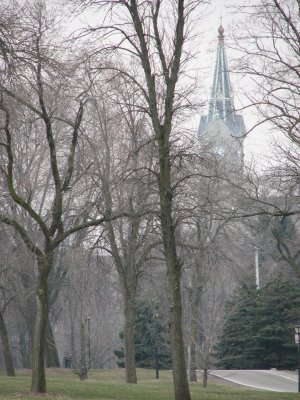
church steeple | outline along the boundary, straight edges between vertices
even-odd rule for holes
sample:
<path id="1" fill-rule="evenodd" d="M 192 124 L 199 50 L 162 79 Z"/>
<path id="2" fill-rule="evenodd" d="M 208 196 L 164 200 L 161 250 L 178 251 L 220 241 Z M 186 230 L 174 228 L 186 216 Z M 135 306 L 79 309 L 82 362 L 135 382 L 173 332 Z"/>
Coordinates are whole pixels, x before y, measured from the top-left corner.
<path id="1" fill-rule="evenodd" d="M 226 124 L 229 129 L 230 133 L 233 137 L 240 137 L 244 135 L 245 131 L 244 124 L 242 116 L 236 114 L 234 108 L 233 93 L 231 85 L 225 49 L 224 37 L 224 28 L 221 23 L 218 29 L 218 43 L 217 54 L 214 72 L 213 83 L 211 91 L 211 96 L 209 106 L 208 115 L 201 117 L 198 133 L 200 135 L 204 134 L 211 123 L 215 120 L 221 120 Z"/>
<path id="2" fill-rule="evenodd" d="M 232 92 L 230 82 L 228 67 L 225 50 L 224 41 L 224 29 L 221 24 L 218 30 L 218 44 L 217 57 L 215 67 L 214 75 L 209 111 L 209 115 L 211 118 L 218 117 L 223 119 L 227 122 L 234 109 L 233 104 Z"/>

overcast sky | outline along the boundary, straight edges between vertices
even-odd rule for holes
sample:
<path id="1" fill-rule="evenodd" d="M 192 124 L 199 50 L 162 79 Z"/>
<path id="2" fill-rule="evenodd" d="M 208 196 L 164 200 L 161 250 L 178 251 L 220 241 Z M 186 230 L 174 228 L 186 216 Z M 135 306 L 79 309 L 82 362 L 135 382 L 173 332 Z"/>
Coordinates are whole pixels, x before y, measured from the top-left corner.
<path id="1" fill-rule="evenodd" d="M 205 98 L 209 99 L 214 70 L 214 66 L 216 57 L 218 29 L 222 17 L 222 24 L 225 30 L 225 45 L 226 43 L 226 38 L 230 33 L 230 27 L 236 22 L 240 20 L 242 16 L 233 12 L 232 5 L 241 5 L 245 3 L 245 0 L 212 0 L 210 5 L 207 6 L 206 10 L 203 14 L 200 28 L 201 34 L 199 38 L 199 47 L 196 51 L 199 53 L 198 62 L 198 66 L 201 71 L 201 91 L 205 92 Z M 266 134 L 267 128 L 259 128 L 250 133 L 244 142 L 246 161 L 250 161 L 253 156 L 259 162 L 264 159 L 266 154 L 270 152 L 271 144 L 270 135 Z M 243 106 L 243 91 L 247 89 L 247 82 L 242 80 L 231 72 L 231 82 L 233 87 L 235 106 L 237 109 Z M 244 117 L 246 128 L 250 129 L 254 123 L 255 117 L 250 111 L 246 110 L 242 112 Z M 229 68 L 233 65 L 235 55 L 228 47 L 226 51 Z M 198 115 L 196 114 L 192 122 L 192 129 L 197 129 L 201 113 L 205 114 L 206 110 L 202 110 Z M 82 19 L 91 24 L 95 23 L 95 19 L 92 14 L 88 13 Z M 254 2 L 257 0 L 248 0 L 247 4 Z"/>
<path id="2" fill-rule="evenodd" d="M 203 39 L 201 44 L 201 48 L 205 57 L 201 57 L 201 62 L 204 66 L 206 73 L 205 85 L 207 92 L 207 96 L 209 97 L 214 70 L 214 66 L 216 57 L 218 28 L 220 24 L 220 18 L 222 18 L 222 24 L 225 30 L 225 45 L 226 43 L 226 38 L 230 33 L 230 29 L 233 24 L 245 17 L 241 15 L 233 12 L 233 5 L 241 5 L 246 2 L 243 0 L 212 0 L 211 5 L 208 9 L 207 16 L 203 22 L 204 29 L 203 34 Z M 265 164 L 266 155 L 271 153 L 271 149 L 272 135 L 267 133 L 268 128 L 264 127 L 260 127 L 251 132 L 244 141 L 244 145 L 246 162 L 250 162 L 253 156 L 257 163 Z M 242 80 L 231 72 L 230 76 L 234 94 L 235 108 L 240 108 L 245 101 L 242 92 L 248 88 L 249 84 L 246 80 Z M 256 119 L 252 111 L 245 110 L 241 112 L 244 117 L 246 129 L 251 129 Z M 235 55 L 228 47 L 226 51 L 229 69 L 233 66 Z M 247 4 L 254 3 L 256 0 L 248 0 Z"/>
<path id="3" fill-rule="evenodd" d="M 233 12 L 232 5 L 241 5 L 245 4 L 245 0 L 212 0 L 212 5 L 208 9 L 208 14 L 204 22 L 205 30 L 204 34 L 207 38 L 201 45 L 205 52 L 206 56 L 201 60 L 206 64 L 207 72 L 207 78 L 205 84 L 208 96 L 212 82 L 212 78 L 216 56 L 218 28 L 220 24 L 220 17 L 222 17 L 222 24 L 225 30 L 225 45 L 226 43 L 226 35 L 229 36 L 231 26 L 236 22 L 240 21 L 245 16 Z M 271 144 L 273 135 L 269 133 L 269 128 L 265 126 L 256 129 L 248 135 L 244 142 L 245 156 L 246 162 L 250 162 L 253 156 L 258 163 L 265 163 L 266 158 L 271 152 Z M 246 79 L 242 80 L 231 72 L 231 82 L 233 87 L 235 107 L 240 108 L 245 101 L 242 93 L 249 88 L 249 84 Z M 244 118 L 247 129 L 251 129 L 256 119 L 254 111 L 244 110 L 242 114 Z M 230 70 L 236 56 L 228 47 L 226 50 L 228 65 Z M 247 0 L 247 5 L 256 1 L 254 0 Z"/>

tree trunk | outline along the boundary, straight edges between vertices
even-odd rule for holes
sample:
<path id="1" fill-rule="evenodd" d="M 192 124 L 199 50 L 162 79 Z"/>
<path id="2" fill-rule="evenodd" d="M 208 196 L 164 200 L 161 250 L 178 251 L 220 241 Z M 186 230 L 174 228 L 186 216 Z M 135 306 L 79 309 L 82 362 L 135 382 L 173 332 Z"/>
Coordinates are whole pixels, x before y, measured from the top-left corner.
<path id="1" fill-rule="evenodd" d="M 167 268 L 167 274 L 170 298 L 170 332 L 172 360 L 175 400 L 190 400 L 190 396 L 184 350 L 184 345 L 182 325 L 181 281 L 181 264 L 176 249 L 175 229 L 172 215 L 173 205 L 173 194 L 171 182 L 171 173 L 170 154 L 168 138 L 166 130 L 162 130 L 160 143 L 160 166 L 159 181 L 161 220 L 164 250 Z"/>
<path id="2" fill-rule="evenodd" d="M 203 370 L 203 380 L 202 384 L 205 389 L 207 387 L 208 379 L 208 368 L 205 366 Z"/>
<path id="3" fill-rule="evenodd" d="M 124 334 L 124 351 L 125 363 L 126 383 L 130 383 L 135 384 L 137 383 L 136 366 L 135 361 L 135 355 L 134 332 L 134 323 L 135 317 L 134 302 L 129 294 L 123 289 L 124 297 L 124 315 L 125 319 Z"/>
<path id="4" fill-rule="evenodd" d="M 170 328 L 172 361 L 173 375 L 175 396 L 175 400 L 190 400 L 190 396 L 187 375 L 186 364 L 184 350 L 184 346 L 182 326 L 182 309 L 180 287 L 180 275 L 175 271 L 169 271 L 169 279 L 171 295 L 171 301 L 170 318 L 171 324 Z"/>
<path id="5" fill-rule="evenodd" d="M 192 319 L 191 326 L 190 346 L 190 357 L 189 376 L 189 381 L 192 382 L 197 382 L 196 365 L 196 339 L 197 327 L 196 323 Z"/>
<path id="6" fill-rule="evenodd" d="M 46 368 L 55 367 L 59 368 L 60 367 L 60 363 L 57 349 L 55 339 L 53 333 L 52 327 L 50 322 L 49 319 L 47 324 L 46 331 L 46 347 L 45 351 L 46 355 Z"/>
<path id="7" fill-rule="evenodd" d="M 160 370 L 159 365 L 159 360 L 158 355 L 156 352 L 155 359 L 155 365 L 156 379 L 159 379 L 159 368 Z"/>
<path id="8" fill-rule="evenodd" d="M 32 343 L 31 338 L 27 335 L 26 334 L 25 326 L 23 325 L 20 331 L 19 338 L 21 357 L 22 362 L 21 364 L 23 368 L 31 368 L 31 349 Z"/>
<path id="9" fill-rule="evenodd" d="M 9 343 L 8 333 L 7 330 L 3 316 L 1 309 L 0 311 L 0 333 L 3 351 L 3 353 L 5 364 L 7 376 L 15 376 L 15 372 L 11 353 Z"/>
<path id="10" fill-rule="evenodd" d="M 48 315 L 48 294 L 47 281 L 49 266 L 44 258 L 40 258 L 38 261 L 38 266 L 39 272 L 36 299 L 36 317 L 34 329 L 32 364 L 32 376 L 31 391 L 37 393 L 46 393 L 45 361 L 46 330 Z"/>
<path id="11" fill-rule="evenodd" d="M 85 331 L 84 322 L 85 321 L 81 320 L 80 325 L 80 359 L 79 376 L 81 381 L 83 381 L 87 379 L 88 378 L 87 371 L 86 357 L 85 338 Z"/>
<path id="12" fill-rule="evenodd" d="M 198 327 L 198 317 L 199 307 L 201 299 L 203 288 L 202 284 L 199 287 L 199 273 L 193 275 L 194 280 L 195 278 L 194 284 L 191 290 L 191 297 L 190 295 L 191 303 L 191 317 L 190 340 L 190 357 L 189 378 L 190 382 L 197 382 L 196 365 L 196 351 L 197 347 Z"/>
<path id="13" fill-rule="evenodd" d="M 168 272 L 168 280 L 171 299 L 170 312 L 170 328 L 171 344 L 172 362 L 175 396 L 175 400 L 190 400 L 190 396 L 187 375 L 186 364 L 184 350 L 184 344 L 182 326 L 182 311 L 180 283 L 180 268 L 179 261 L 177 258 L 175 246 L 175 238 L 172 239 L 172 233 L 170 229 L 169 236 L 165 238 L 165 242 L 167 242 L 165 249 Z"/>
<path id="14" fill-rule="evenodd" d="M 78 359 L 77 358 L 76 355 L 75 338 L 75 329 L 74 318 L 72 318 L 71 311 L 71 307 L 69 307 L 70 319 L 70 326 L 71 330 L 70 337 L 71 355 L 74 364 L 74 360 Z"/>

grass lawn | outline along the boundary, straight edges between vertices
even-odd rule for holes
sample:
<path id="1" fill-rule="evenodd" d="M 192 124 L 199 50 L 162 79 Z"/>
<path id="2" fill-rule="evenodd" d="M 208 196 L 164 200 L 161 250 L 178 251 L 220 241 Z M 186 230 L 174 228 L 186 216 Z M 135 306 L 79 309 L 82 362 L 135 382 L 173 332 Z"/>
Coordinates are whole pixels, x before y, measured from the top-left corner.
<path id="1" fill-rule="evenodd" d="M 154 371 L 138 369 L 138 379 L 139 383 L 136 385 L 129 385 L 124 383 L 124 370 L 97 370 L 89 371 L 89 379 L 81 383 L 77 376 L 73 374 L 71 370 L 61 369 L 51 369 L 47 371 L 47 396 L 34 396 L 29 393 L 31 377 L 29 370 L 18 371 L 16 378 L 9 378 L 0 373 L 0 400 L 24 399 L 29 400 L 37 400 L 41 399 L 58 400 L 94 399 L 101 400 L 174 400 L 171 373 L 168 371 L 161 372 L 161 379 L 157 380 L 154 379 Z M 299 399 L 298 393 L 278 393 L 243 389 L 226 385 L 215 384 L 211 383 L 206 390 L 199 384 L 194 384 L 190 385 L 192 400 L 288 400 Z"/>

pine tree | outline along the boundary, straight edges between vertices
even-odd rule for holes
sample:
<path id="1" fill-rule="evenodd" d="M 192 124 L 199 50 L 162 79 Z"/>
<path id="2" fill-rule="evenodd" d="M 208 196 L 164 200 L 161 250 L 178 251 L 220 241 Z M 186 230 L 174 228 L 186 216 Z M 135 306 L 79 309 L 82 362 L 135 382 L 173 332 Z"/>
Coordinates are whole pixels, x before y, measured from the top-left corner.
<path id="1" fill-rule="evenodd" d="M 294 331 L 293 327 L 300 319 L 300 290 L 298 282 L 276 279 L 261 289 L 257 290 L 254 284 L 249 286 L 244 284 L 239 287 L 227 303 L 225 309 L 226 316 L 223 331 L 215 348 L 218 361 L 218 367 L 229 369 L 233 368 L 242 369 L 296 368 L 297 362 L 297 354 L 294 342 Z"/>
<path id="2" fill-rule="evenodd" d="M 158 371 L 161 369 L 171 369 L 171 358 L 169 341 L 165 326 L 161 319 L 158 306 L 152 307 L 147 301 L 140 301 L 136 303 L 135 312 L 135 337 L 134 339 L 136 352 L 135 356 L 136 362 L 136 366 L 142 368 L 152 368 L 156 370 L 156 375 L 158 379 Z M 124 367 L 124 348 L 113 351 L 118 358 L 117 363 L 119 367 Z M 123 334 L 121 331 L 120 337 L 122 340 Z"/>

